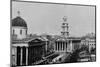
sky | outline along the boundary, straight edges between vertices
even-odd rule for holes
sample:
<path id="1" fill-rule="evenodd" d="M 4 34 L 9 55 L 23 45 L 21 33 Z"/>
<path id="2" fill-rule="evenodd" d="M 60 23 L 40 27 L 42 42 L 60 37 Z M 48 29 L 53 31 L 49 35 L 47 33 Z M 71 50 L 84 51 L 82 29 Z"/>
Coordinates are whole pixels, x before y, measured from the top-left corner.
<path id="1" fill-rule="evenodd" d="M 54 4 L 38 3 L 21 2 L 20 2 L 12 2 L 12 19 L 16 18 L 18 15 L 18 11 L 20 11 L 20 15 L 22 19 L 23 18 L 26 22 L 28 27 L 28 33 L 31 34 L 44 34 L 57 35 L 61 35 L 61 33 L 60 33 L 62 30 L 61 26 L 63 22 L 63 19 L 62 19 L 65 15 L 67 18 L 67 22 L 69 25 L 69 32 L 70 36 L 82 36 L 88 33 L 92 33 L 91 32 L 95 33 L 95 7 L 91 6 L 84 6 L 70 5 Z"/>

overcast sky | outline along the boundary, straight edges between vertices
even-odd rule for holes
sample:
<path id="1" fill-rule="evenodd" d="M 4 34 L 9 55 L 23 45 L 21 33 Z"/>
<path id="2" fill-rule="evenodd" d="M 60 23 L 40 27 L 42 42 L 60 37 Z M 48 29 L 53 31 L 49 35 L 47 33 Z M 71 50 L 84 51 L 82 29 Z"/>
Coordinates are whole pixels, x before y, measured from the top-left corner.
<path id="1" fill-rule="evenodd" d="M 17 10 L 18 11 L 20 11 L 20 16 L 26 21 L 28 28 L 28 33 L 31 34 L 29 33 L 36 34 L 42 34 L 44 33 L 56 35 L 60 35 L 62 33 L 60 33 L 62 29 L 61 30 L 61 25 L 63 21 L 63 19 L 62 21 L 63 16 L 67 16 L 68 20 L 67 18 L 67 23 L 69 23 L 69 28 L 70 32 L 69 30 L 71 36 L 80 36 L 84 35 L 88 33 L 95 32 L 95 7 L 85 6 L 68 5 L 54 4 L 37 3 L 22 2 L 12 2 L 12 19 L 18 16 Z"/>

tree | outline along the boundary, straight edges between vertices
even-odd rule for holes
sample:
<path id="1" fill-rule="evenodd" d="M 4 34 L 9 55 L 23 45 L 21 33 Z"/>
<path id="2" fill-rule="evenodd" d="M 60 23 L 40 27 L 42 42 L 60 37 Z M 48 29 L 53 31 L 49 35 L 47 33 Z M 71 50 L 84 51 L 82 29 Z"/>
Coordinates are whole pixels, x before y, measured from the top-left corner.
<path id="1" fill-rule="evenodd" d="M 79 54 L 81 53 L 79 52 L 86 51 L 84 52 L 89 53 L 88 48 L 88 47 L 84 45 L 85 46 L 83 46 L 79 49 L 77 49 L 72 53 L 70 57 L 70 62 L 69 60 L 70 63 L 77 62 L 78 62 L 79 57 L 80 58 Z"/>

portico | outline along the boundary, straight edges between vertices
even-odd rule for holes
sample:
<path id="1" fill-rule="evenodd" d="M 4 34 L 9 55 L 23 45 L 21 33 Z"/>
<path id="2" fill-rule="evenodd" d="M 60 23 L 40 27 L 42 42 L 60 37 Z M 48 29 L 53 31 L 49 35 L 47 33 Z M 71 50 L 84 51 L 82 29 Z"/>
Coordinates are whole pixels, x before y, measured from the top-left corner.
<path id="1" fill-rule="evenodd" d="M 67 48 L 67 42 L 61 41 L 56 41 L 55 44 L 55 48 L 54 49 L 55 51 L 66 52 Z"/>
<path id="2" fill-rule="evenodd" d="M 72 52 L 73 48 L 73 45 L 72 40 L 68 39 L 70 40 L 65 40 L 67 39 L 63 40 L 57 40 L 55 41 L 54 50 L 56 52 Z"/>
<path id="3" fill-rule="evenodd" d="M 13 64 L 18 66 L 23 65 L 28 65 L 28 48 L 27 44 L 21 44 L 21 46 L 18 46 L 18 44 L 13 44 L 14 46 L 12 48 L 12 52 L 15 53 L 11 56 L 13 56 L 12 60 L 14 60 L 12 62 Z"/>

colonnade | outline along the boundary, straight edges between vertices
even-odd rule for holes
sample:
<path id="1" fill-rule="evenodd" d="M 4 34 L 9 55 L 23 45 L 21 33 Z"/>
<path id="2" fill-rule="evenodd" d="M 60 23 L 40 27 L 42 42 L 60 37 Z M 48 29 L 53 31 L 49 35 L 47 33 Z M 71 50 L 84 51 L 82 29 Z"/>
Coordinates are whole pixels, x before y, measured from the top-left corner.
<path id="1" fill-rule="evenodd" d="M 55 48 L 54 49 L 55 51 L 59 51 L 64 52 L 62 51 L 66 52 L 67 48 L 67 42 L 61 41 L 56 41 L 55 44 Z"/>
<path id="2" fill-rule="evenodd" d="M 73 49 L 72 40 L 68 40 L 70 41 L 55 41 L 54 50 L 56 52 L 71 52 Z"/>
<path id="3" fill-rule="evenodd" d="M 13 63 L 13 65 L 19 66 L 19 65 L 28 65 L 28 47 L 25 47 L 25 54 L 26 54 L 26 56 L 24 55 L 23 51 L 24 51 L 23 47 L 19 47 L 19 46 L 18 47 L 12 47 L 12 49 L 14 49 L 14 51 L 15 52 L 13 56 L 14 56 L 14 58 L 12 58 L 12 60 L 15 60 L 11 62 Z M 23 64 L 23 62 L 24 60 L 23 57 L 25 57 L 25 60 L 26 61 L 25 64 Z M 19 60 L 17 56 L 19 56 L 20 58 Z M 19 47 L 19 49 L 18 48 Z M 19 50 L 20 50 L 20 51 Z M 18 51 L 19 51 L 19 52 Z M 19 54 L 19 55 L 18 55 Z M 19 62 L 19 63 L 18 63 Z"/>

